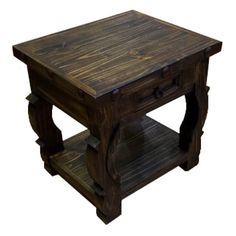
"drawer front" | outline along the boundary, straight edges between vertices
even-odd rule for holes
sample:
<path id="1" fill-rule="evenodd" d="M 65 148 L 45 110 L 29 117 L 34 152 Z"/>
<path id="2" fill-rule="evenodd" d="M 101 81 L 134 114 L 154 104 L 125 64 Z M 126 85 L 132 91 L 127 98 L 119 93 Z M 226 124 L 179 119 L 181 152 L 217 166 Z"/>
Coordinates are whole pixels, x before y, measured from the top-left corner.
<path id="1" fill-rule="evenodd" d="M 181 83 L 180 76 L 177 76 L 172 79 L 164 81 L 157 83 L 134 94 L 133 93 L 134 98 L 134 102 L 136 107 L 139 108 L 141 108 L 152 104 L 157 102 L 157 100 L 163 99 L 168 96 L 177 92 L 181 89 L 180 84 Z"/>
<path id="2" fill-rule="evenodd" d="M 185 70 L 177 71 L 170 71 L 163 74 L 158 73 L 142 79 L 137 84 L 131 84 L 122 90 L 121 109 L 122 115 L 134 115 L 137 113 L 142 113 L 144 114 L 184 94 L 191 90 L 195 80 L 193 76 L 194 76 L 194 66 L 193 66 Z"/>

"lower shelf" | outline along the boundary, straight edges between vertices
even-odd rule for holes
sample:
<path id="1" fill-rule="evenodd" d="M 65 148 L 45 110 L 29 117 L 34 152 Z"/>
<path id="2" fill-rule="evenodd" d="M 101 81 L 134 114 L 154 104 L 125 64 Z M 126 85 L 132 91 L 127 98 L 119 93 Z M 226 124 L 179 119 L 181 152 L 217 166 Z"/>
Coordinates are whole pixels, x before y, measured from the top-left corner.
<path id="1" fill-rule="evenodd" d="M 186 161 L 187 157 L 187 153 L 182 151 L 178 146 L 179 139 L 179 135 L 174 131 L 146 116 L 145 116 L 140 120 L 141 130 L 133 132 L 132 127 L 136 127 L 130 122 L 121 132 L 121 139 L 117 146 L 117 151 L 118 155 L 122 155 L 122 161 L 119 166 L 119 170 L 121 178 L 120 189 L 121 198 L 123 198 L 134 192 L 147 184 L 157 178 Z M 86 140 L 89 135 L 89 131 L 87 130 L 64 141 L 64 150 L 52 156 L 51 157 L 51 164 L 65 180 L 69 183 L 96 206 L 102 201 L 95 193 L 93 180 L 90 177 L 86 167 L 86 158 L 85 153 L 87 146 Z M 125 162 L 126 156 L 129 161 Z"/>

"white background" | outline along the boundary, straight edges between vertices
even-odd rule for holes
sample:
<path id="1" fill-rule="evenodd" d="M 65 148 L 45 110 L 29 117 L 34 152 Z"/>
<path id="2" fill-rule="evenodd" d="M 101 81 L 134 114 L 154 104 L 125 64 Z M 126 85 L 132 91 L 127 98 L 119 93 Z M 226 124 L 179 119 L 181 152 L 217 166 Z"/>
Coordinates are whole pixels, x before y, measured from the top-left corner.
<path id="1" fill-rule="evenodd" d="M 206 1 L 201 0 L 195 1 L 146 0 L 134 1 L 129 0 L 69 1 L 14 1 L 1 1 L 0 8 L 0 80 L 1 88 L 0 92 L 1 112 L 0 142 L 1 146 L 0 161 L 0 236 L 17 235 L 119 235 L 236 235 L 236 154 L 235 89 L 236 85 L 235 70 L 236 41 L 235 26 L 236 19 L 234 1 Z M 11 46 L 24 41 L 122 12 L 130 9 L 134 9 L 217 39 L 223 41 L 223 51 L 211 58 L 207 84 L 211 87 L 209 111 L 204 129 L 205 133 L 202 139 L 202 149 L 199 166 L 188 172 L 184 172 L 181 168 L 177 168 L 130 196 L 123 201 L 122 216 L 106 226 L 97 217 L 93 206 L 63 180 L 59 176 L 51 177 L 43 168 L 43 164 L 39 155 L 39 147 L 34 142 L 37 138 L 30 126 L 28 121 L 26 96 L 30 93 L 28 78 L 25 65 L 13 57 Z M 183 117 L 185 106 L 183 99 L 179 99 L 151 113 L 151 116 L 177 130 Z M 83 129 L 79 124 L 55 108 L 54 113 L 55 121 L 62 130 L 64 139 Z"/>

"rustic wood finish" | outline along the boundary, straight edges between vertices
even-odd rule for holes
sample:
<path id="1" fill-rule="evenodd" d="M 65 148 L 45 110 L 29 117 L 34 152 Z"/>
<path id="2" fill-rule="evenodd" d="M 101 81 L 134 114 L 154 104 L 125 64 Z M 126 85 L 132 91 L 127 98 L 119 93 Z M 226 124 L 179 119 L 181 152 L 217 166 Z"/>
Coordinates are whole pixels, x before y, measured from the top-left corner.
<path id="1" fill-rule="evenodd" d="M 130 122 L 120 130 L 120 138 L 114 154 L 117 156 L 116 163 L 120 179 L 120 189 L 119 193 L 123 199 L 124 198 L 149 182 L 161 175 L 183 163 L 187 160 L 187 153 L 182 151 L 178 146 L 179 136 L 176 132 L 166 127 L 146 116 L 145 116 L 140 119 L 140 123 L 143 128 L 137 132 L 136 125 L 136 121 Z M 95 205 L 102 202 L 102 198 L 98 196 L 95 199 L 92 194 L 96 192 L 96 187 L 86 168 L 86 152 L 88 143 L 87 141 L 90 136 L 89 130 L 87 130 L 64 141 L 65 150 L 57 153 L 51 156 L 51 162 L 54 168 L 65 178 L 69 177 L 68 182 L 84 195 L 85 197 Z M 84 185 L 84 189 L 80 187 Z"/>
<path id="2" fill-rule="evenodd" d="M 40 138 L 36 141 L 40 146 L 40 151 L 44 164 L 45 169 L 52 175 L 56 174 L 56 173 L 51 166 L 49 159 L 50 155 L 52 155 L 63 149 L 62 135 L 60 130 L 56 127 L 52 119 L 52 105 L 48 103 L 43 99 L 38 97 L 31 93 L 27 98 L 29 102 L 28 108 L 29 118 L 32 127 L 39 137 Z"/>
<path id="3" fill-rule="evenodd" d="M 135 11 L 130 11 L 121 14 L 13 46 L 14 55 L 27 64 L 32 93 L 27 97 L 29 101 L 29 116 L 32 127 L 39 137 L 37 142 L 40 146 L 41 154 L 46 169 L 53 175 L 57 173 L 61 176 L 93 204 L 97 207 L 97 215 L 107 224 L 121 214 L 121 203 L 122 199 L 179 165 L 185 170 L 189 170 L 198 163 L 201 144 L 202 129 L 206 118 L 208 105 L 208 88 L 206 84 L 209 57 L 221 50 L 221 42 L 140 13 Z M 186 113 L 180 128 L 179 134 L 148 117 L 144 114 L 184 95 L 186 99 Z M 89 129 L 63 142 L 61 132 L 54 123 L 52 117 L 52 105 L 56 106 Z"/>
<path id="4" fill-rule="evenodd" d="M 151 73 L 176 63 L 181 63 L 189 57 L 193 60 L 199 55 L 196 55 L 209 47 L 208 55 L 213 54 L 220 50 L 221 43 L 209 38 L 156 19 L 145 15 L 135 11 L 130 11 L 118 15 L 88 24 L 37 39 L 15 46 L 15 54 L 23 61 L 27 63 L 32 60 L 37 63 L 45 67 L 60 77 L 94 97 L 98 97 L 139 79 Z"/>

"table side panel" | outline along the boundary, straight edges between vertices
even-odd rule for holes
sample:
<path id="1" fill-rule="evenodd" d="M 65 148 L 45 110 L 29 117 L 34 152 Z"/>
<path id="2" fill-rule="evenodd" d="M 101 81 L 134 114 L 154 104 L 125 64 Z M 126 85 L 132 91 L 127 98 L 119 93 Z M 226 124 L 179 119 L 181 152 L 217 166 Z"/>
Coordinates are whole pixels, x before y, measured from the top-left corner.
<path id="1" fill-rule="evenodd" d="M 43 75 L 38 73 L 30 68 L 28 68 L 31 84 L 32 92 L 48 101 L 50 104 L 54 105 L 79 122 L 85 126 L 88 127 L 89 121 L 88 113 L 87 111 L 89 108 L 85 103 L 84 99 L 83 94 L 78 94 L 77 92 L 73 93 L 69 93 L 68 90 L 67 90 L 62 87 L 57 86 L 54 82 L 47 78 Z"/>

